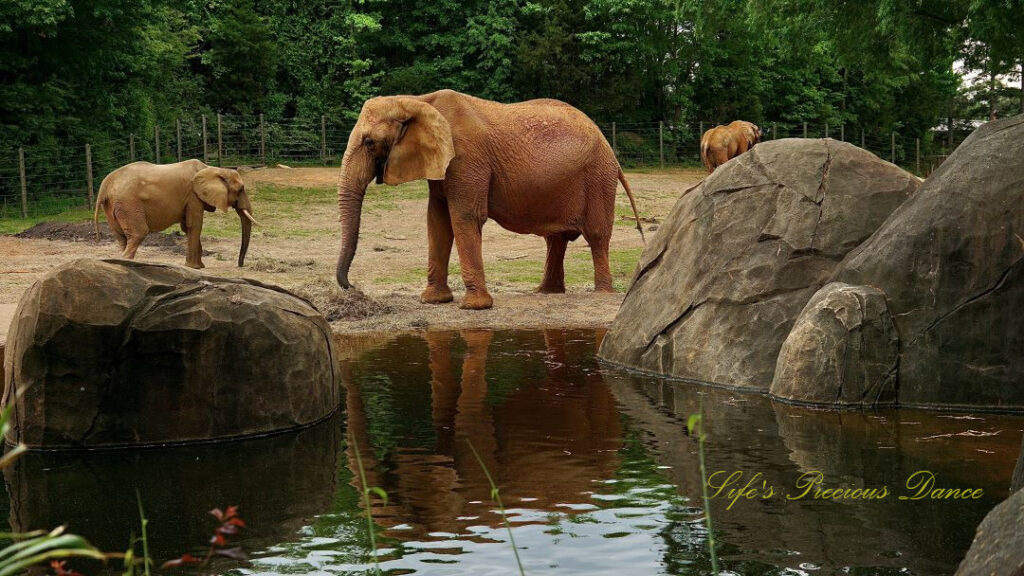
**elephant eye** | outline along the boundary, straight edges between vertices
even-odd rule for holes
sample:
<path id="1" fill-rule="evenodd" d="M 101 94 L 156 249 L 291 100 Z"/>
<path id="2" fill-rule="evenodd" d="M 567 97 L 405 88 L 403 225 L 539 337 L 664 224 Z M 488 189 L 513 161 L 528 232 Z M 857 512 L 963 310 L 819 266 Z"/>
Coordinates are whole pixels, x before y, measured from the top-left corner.
<path id="1" fill-rule="evenodd" d="M 375 142 L 372 138 L 368 137 L 364 139 L 364 145 L 370 148 L 374 148 Z"/>

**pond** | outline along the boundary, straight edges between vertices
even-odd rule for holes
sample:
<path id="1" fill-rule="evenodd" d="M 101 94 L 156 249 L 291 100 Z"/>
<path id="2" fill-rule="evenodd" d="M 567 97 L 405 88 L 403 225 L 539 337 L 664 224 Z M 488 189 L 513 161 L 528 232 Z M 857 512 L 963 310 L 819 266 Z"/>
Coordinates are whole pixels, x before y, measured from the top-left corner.
<path id="1" fill-rule="evenodd" d="M 1024 417 L 897 410 L 836 413 L 774 403 L 761 396 L 632 374 L 601 366 L 594 358 L 602 333 L 559 329 L 521 332 L 461 331 L 355 338 L 339 341 L 346 400 L 345 413 L 304 431 L 243 442 L 128 452 L 27 455 L 5 473 L 11 526 L 18 531 L 66 523 L 107 551 L 124 550 L 138 526 L 136 489 L 149 519 L 149 546 L 158 563 L 186 552 L 199 553 L 215 527 L 209 509 L 237 504 L 247 526 L 235 540 L 248 551 L 252 562 L 244 567 L 223 559 L 214 569 L 239 574 L 352 574 L 374 569 L 356 455 L 369 484 L 386 492 L 387 502 L 375 495 L 372 510 L 381 569 L 390 574 L 515 574 L 518 568 L 500 510 L 492 501 L 488 474 L 496 483 L 526 574 L 709 574 L 711 567 L 696 435 L 687 433 L 688 416 L 704 411 L 706 468 L 714 486 L 731 483 L 709 501 L 719 564 L 734 574 L 952 574 L 969 546 L 978 522 L 1005 497 L 1020 448 Z M 917 471 L 930 471 L 938 488 L 970 489 L 969 499 L 899 499 L 916 493 L 905 486 Z M 801 487 L 820 473 L 819 489 L 846 488 L 842 499 L 819 498 Z M 743 496 L 732 499 L 727 489 L 749 484 Z"/>

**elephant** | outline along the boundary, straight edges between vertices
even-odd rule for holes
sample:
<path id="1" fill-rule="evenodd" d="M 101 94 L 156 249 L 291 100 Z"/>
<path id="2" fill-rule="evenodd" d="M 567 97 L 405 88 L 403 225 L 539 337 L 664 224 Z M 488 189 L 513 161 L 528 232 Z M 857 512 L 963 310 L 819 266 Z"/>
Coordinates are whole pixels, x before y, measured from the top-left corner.
<path id="1" fill-rule="evenodd" d="M 237 266 L 242 267 L 250 240 L 252 224 L 259 225 L 252 215 L 253 208 L 240 174 L 235 170 L 210 167 L 198 160 L 193 159 L 177 163 L 160 165 L 142 161 L 129 164 L 115 170 L 105 177 L 99 189 L 93 218 L 96 238 L 99 242 L 98 214 L 102 206 L 112 233 L 120 244 L 125 258 L 134 259 L 137 249 L 148 233 L 162 230 L 178 222 L 187 237 L 186 265 L 197 270 L 205 267 L 201 259 L 202 251 L 200 239 L 205 211 L 236 209 L 241 222 L 241 244 Z"/>
<path id="2" fill-rule="evenodd" d="M 719 125 L 708 130 L 703 134 L 701 142 L 701 158 L 709 174 L 730 159 L 739 155 L 756 145 L 762 139 L 762 132 L 758 126 L 750 122 L 736 120 L 725 126 Z"/>
<path id="3" fill-rule="evenodd" d="M 565 292 L 563 262 L 567 244 L 582 235 L 591 247 L 596 292 L 614 292 L 608 259 L 617 183 L 622 183 L 636 216 L 636 202 L 616 157 L 599 128 L 582 112 L 560 100 L 540 99 L 511 104 L 499 103 L 448 90 L 421 95 L 382 96 L 365 101 L 343 156 L 339 185 L 339 202 L 342 238 L 336 273 L 337 282 L 343 289 L 351 288 L 348 275 L 358 242 L 362 201 L 370 181 L 394 185 L 418 179 L 428 179 L 427 234 L 429 255 L 427 285 L 420 298 L 422 303 L 441 304 L 455 299 L 448 285 L 448 269 L 453 241 L 457 249 L 466 291 L 460 306 L 465 309 L 486 309 L 494 305 L 485 283 L 481 246 L 481 229 L 489 218 L 512 232 L 544 236 L 548 251 L 539 293 Z"/>

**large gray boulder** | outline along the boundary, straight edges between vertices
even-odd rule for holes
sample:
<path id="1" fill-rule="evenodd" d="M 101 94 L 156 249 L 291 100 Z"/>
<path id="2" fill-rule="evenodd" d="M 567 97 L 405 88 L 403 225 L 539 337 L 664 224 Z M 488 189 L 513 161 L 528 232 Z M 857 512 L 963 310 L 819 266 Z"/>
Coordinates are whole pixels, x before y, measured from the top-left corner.
<path id="1" fill-rule="evenodd" d="M 869 406 L 896 402 L 896 369 L 898 361 L 899 338 L 882 292 L 874 288 L 836 283 L 830 283 L 817 292 L 806 305 L 782 345 L 770 390 L 771 396 L 796 402 L 845 406 Z"/>
<path id="2" fill-rule="evenodd" d="M 309 303 L 281 289 L 252 281 L 207 277 L 186 268 L 129 261 L 81 259 L 62 266 L 31 286 L 23 295 L 11 327 L 6 348 L 4 406 L 14 405 L 13 427 L 6 440 L 40 448 L 86 448 L 215 440 L 267 433 L 311 424 L 333 413 L 339 404 L 331 347 L 331 332 L 325 319 Z"/>
<path id="3" fill-rule="evenodd" d="M 1024 490 L 1018 490 L 1006 500 L 994 508 L 983 520 L 978 527 L 974 540 L 964 559 L 958 568 L 955 576 L 1019 576 L 1024 574 Z"/>
<path id="4" fill-rule="evenodd" d="M 918 192 L 894 212 L 875 234 L 845 258 L 833 278 L 844 283 L 874 286 L 883 291 L 899 334 L 901 354 L 898 375 L 899 403 L 906 405 L 1024 409 L 1024 332 L 1021 321 L 1024 310 L 1024 115 L 985 124 L 974 132 L 922 186 Z"/>
<path id="5" fill-rule="evenodd" d="M 792 325 L 815 291 L 826 283 L 843 257 L 867 238 L 920 184 L 916 177 L 851 144 L 825 139 L 785 139 L 763 143 L 719 168 L 697 186 L 685 192 L 641 256 L 636 277 L 600 349 L 600 356 L 607 361 L 650 372 L 764 391 L 772 382 L 778 353 Z"/>

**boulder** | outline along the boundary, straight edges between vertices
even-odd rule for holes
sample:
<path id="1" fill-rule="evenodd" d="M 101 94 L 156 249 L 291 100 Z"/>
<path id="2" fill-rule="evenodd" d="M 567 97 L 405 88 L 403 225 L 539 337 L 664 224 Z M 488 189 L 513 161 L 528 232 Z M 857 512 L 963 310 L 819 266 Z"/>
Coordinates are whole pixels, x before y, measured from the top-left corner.
<path id="1" fill-rule="evenodd" d="M 894 402 L 896 398 L 895 375 L 898 357 L 899 339 L 882 292 L 870 287 L 831 283 L 816 292 L 800 314 L 785 340 L 778 357 L 770 390 L 771 396 L 796 402 L 848 406 L 870 406 Z"/>
<path id="2" fill-rule="evenodd" d="M 897 207 L 918 188 L 920 181 L 909 173 L 853 145 L 828 139 L 786 139 L 764 142 L 727 163 L 681 197 L 641 256 L 636 276 L 601 347 L 600 356 L 607 361 L 650 372 L 749 389 L 766 390 L 772 382 L 778 353 L 794 322 L 814 293 L 830 279 L 839 261 L 874 232 Z"/>
<path id="3" fill-rule="evenodd" d="M 1024 573 L 1024 490 L 1018 490 L 1006 500 L 994 508 L 982 521 L 978 527 L 974 540 L 964 559 L 958 568 L 955 576 L 1019 576 Z"/>
<path id="4" fill-rule="evenodd" d="M 883 291 L 900 337 L 899 404 L 951 407 L 981 407 L 1024 410 L 1024 338 L 1020 315 L 1024 312 L 1024 115 L 985 124 L 975 131 L 871 237 L 849 254 L 837 269 L 833 279 L 844 283 L 875 286 Z"/>
<path id="5" fill-rule="evenodd" d="M 250 280 L 207 277 L 182 267 L 117 260 L 82 259 L 65 264 L 31 286 L 23 295 L 11 326 L 6 349 L 4 407 L 13 405 L 13 426 L 6 439 L 38 448 L 88 448 L 207 441 L 268 433 L 308 425 L 333 414 L 339 403 L 331 346 L 331 332 L 325 319 L 311 304 L 281 289 Z"/>

